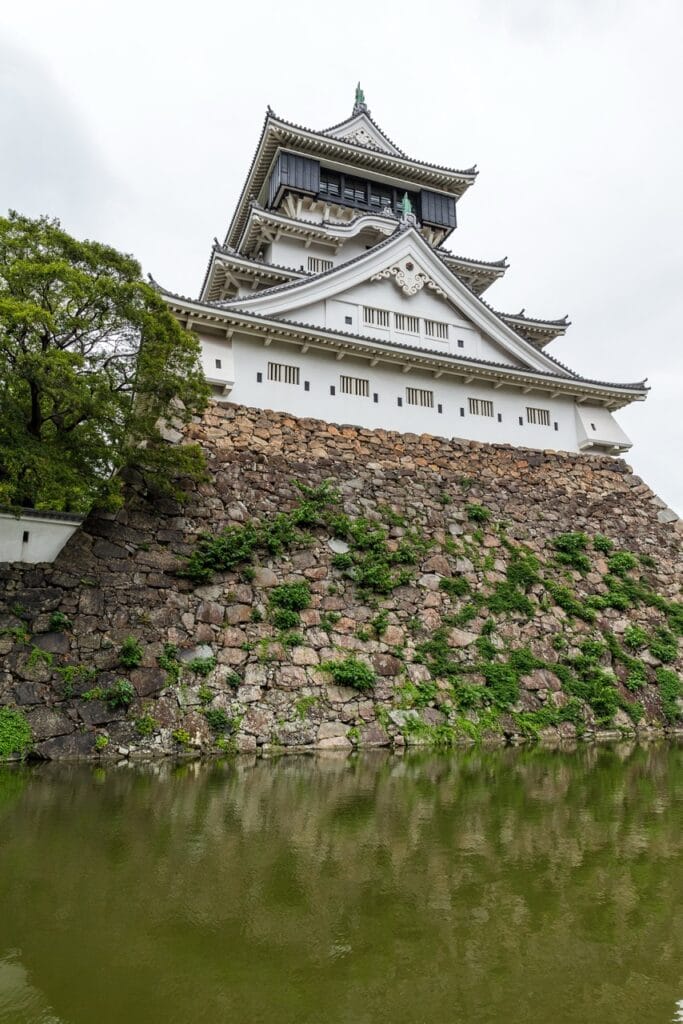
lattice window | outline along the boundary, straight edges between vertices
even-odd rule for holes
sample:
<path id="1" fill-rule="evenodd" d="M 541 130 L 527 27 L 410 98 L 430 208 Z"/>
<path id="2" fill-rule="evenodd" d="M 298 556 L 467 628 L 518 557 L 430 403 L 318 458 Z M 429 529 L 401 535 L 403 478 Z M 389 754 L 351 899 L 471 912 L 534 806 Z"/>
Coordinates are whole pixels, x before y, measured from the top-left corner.
<path id="1" fill-rule="evenodd" d="M 387 328 L 390 326 L 390 316 L 389 311 L 373 307 L 367 307 L 363 306 L 364 325 Z"/>
<path id="2" fill-rule="evenodd" d="M 406 390 L 406 404 L 432 408 L 434 407 L 434 391 L 416 388 L 407 387 Z"/>
<path id="3" fill-rule="evenodd" d="M 332 269 L 334 264 L 332 260 L 309 256 L 308 259 L 308 271 L 314 273 L 320 273 Z"/>
<path id="4" fill-rule="evenodd" d="M 406 333 L 417 335 L 419 334 L 419 319 L 418 317 L 395 313 L 395 324 L 396 330 Z"/>
<path id="5" fill-rule="evenodd" d="M 468 405 L 470 414 L 490 417 L 494 417 L 494 408 L 493 401 L 474 398 L 468 398 Z"/>
<path id="6" fill-rule="evenodd" d="M 427 337 L 434 338 L 441 340 L 448 340 L 449 334 L 447 323 L 431 320 L 425 320 L 425 333 Z"/>
<path id="7" fill-rule="evenodd" d="M 526 407 L 526 417 L 528 423 L 537 425 L 550 426 L 551 422 L 550 411 L 546 409 L 535 407 Z"/>
<path id="8" fill-rule="evenodd" d="M 300 371 L 299 367 L 294 365 L 268 362 L 268 380 L 271 381 L 298 385 L 300 382 Z"/>
<path id="9" fill-rule="evenodd" d="M 339 389 L 341 394 L 346 394 L 364 397 L 369 397 L 370 393 L 370 384 L 369 379 L 359 378 L 350 376 L 340 375 L 340 382 Z"/>

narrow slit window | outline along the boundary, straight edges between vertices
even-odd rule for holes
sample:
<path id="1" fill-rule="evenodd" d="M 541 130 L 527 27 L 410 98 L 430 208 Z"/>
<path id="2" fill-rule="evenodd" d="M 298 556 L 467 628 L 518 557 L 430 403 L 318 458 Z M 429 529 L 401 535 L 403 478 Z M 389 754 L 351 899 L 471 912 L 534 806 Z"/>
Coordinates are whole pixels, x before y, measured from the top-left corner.
<path id="1" fill-rule="evenodd" d="M 268 362 L 268 381 L 299 385 L 300 381 L 300 371 L 299 367 L 294 365 Z"/>
<path id="2" fill-rule="evenodd" d="M 389 311 L 373 307 L 363 306 L 363 312 L 365 325 L 384 328 L 390 327 L 390 315 Z"/>
<path id="3" fill-rule="evenodd" d="M 309 256 L 308 259 L 308 271 L 312 273 L 321 273 L 332 269 L 334 264 L 332 260 Z"/>
<path id="4" fill-rule="evenodd" d="M 369 383 L 369 379 L 359 378 L 350 376 L 340 375 L 340 379 L 339 388 L 340 394 L 356 395 L 362 397 L 370 397 Z"/>
<path id="5" fill-rule="evenodd" d="M 493 401 L 474 398 L 468 398 L 468 402 L 469 414 L 474 415 L 493 417 L 494 415 Z"/>
<path id="6" fill-rule="evenodd" d="M 434 392 L 430 390 L 408 387 L 406 389 L 406 400 L 407 404 L 430 408 L 434 408 Z"/>
<path id="7" fill-rule="evenodd" d="M 546 426 L 550 426 L 551 422 L 550 411 L 546 409 L 535 407 L 527 407 L 526 412 L 527 422 L 531 424 Z"/>
<path id="8" fill-rule="evenodd" d="M 397 331 L 418 335 L 419 333 L 419 317 L 411 316 L 404 314 L 395 313 L 395 326 Z"/>
<path id="9" fill-rule="evenodd" d="M 443 322 L 432 320 L 425 320 L 425 333 L 427 337 L 442 340 L 448 340 L 449 335 L 448 324 Z"/>

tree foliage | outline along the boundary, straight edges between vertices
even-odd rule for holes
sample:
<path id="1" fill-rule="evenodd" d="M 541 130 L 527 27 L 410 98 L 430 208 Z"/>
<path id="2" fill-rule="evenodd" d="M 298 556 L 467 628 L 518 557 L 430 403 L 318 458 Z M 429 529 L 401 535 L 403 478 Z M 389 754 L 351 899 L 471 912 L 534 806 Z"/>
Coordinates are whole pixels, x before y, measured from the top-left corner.
<path id="1" fill-rule="evenodd" d="M 198 340 L 179 326 L 156 291 L 142 279 L 137 261 L 101 243 L 75 240 L 55 221 L 44 217 L 33 220 L 11 212 L 0 224 L 0 504 L 86 513 L 94 503 L 114 509 L 121 502 L 121 469 L 137 470 L 150 493 L 178 493 L 178 478 L 200 476 L 204 468 L 201 451 L 197 445 L 167 443 L 161 435 L 164 420 L 185 423 L 204 408 L 209 394 L 200 366 Z"/>

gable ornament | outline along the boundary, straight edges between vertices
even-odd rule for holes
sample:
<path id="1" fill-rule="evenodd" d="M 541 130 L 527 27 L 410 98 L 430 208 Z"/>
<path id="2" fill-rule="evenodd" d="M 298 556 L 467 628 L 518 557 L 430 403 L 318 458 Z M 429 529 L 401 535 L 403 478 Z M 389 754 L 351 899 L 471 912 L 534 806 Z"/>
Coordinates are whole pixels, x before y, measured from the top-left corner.
<path id="1" fill-rule="evenodd" d="M 438 284 L 409 257 L 373 275 L 369 280 L 376 281 L 393 278 L 398 287 L 408 296 L 415 295 L 426 286 L 442 297 L 447 298 L 446 294 Z"/>

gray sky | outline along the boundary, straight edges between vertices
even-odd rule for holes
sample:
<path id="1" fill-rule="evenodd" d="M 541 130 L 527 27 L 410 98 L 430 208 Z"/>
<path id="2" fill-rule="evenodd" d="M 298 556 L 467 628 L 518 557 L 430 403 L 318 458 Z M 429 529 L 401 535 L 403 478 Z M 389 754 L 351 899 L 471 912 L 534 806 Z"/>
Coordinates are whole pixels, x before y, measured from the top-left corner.
<path id="1" fill-rule="evenodd" d="M 650 399 L 617 414 L 635 444 L 628 461 L 677 510 L 683 513 L 683 357 L 680 340 L 683 311 L 683 144 L 681 133 L 683 7 L 678 0 L 464 0 L 324 5 L 297 0 L 236 4 L 194 0 L 119 0 L 115 5 L 95 0 L 25 0 L 4 6 L 0 19 L 0 208 L 56 215 L 73 234 L 103 240 L 135 255 L 165 286 L 196 296 L 215 234 L 222 238 L 254 151 L 268 102 L 285 119 L 323 129 L 350 114 L 356 80 L 361 79 L 372 115 L 401 148 L 418 158 L 459 168 L 477 164 L 481 175 L 459 205 L 459 227 L 447 244 L 459 255 L 508 259 L 512 267 L 485 297 L 499 309 L 552 318 L 569 312 L 573 327 L 550 351 L 587 376 L 616 381 L 650 380 Z"/>

